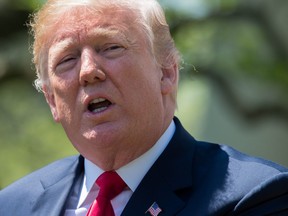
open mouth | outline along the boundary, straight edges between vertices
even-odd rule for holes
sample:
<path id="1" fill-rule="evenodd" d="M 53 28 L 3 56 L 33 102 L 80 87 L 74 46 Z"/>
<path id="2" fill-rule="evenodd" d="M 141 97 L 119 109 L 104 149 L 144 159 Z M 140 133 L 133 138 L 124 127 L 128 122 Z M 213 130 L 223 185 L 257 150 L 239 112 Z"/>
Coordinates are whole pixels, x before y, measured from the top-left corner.
<path id="1" fill-rule="evenodd" d="M 98 98 L 93 100 L 89 103 L 88 108 L 88 110 L 93 113 L 97 113 L 101 112 L 105 110 L 112 104 L 109 100 L 102 98 Z"/>

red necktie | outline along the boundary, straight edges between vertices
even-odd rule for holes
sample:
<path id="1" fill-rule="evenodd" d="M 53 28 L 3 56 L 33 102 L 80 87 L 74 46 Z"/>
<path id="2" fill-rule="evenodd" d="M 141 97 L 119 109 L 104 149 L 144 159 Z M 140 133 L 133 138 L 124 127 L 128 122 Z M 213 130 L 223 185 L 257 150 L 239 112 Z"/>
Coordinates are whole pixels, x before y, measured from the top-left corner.
<path id="1" fill-rule="evenodd" d="M 99 194 L 90 207 L 86 216 L 115 216 L 113 208 L 111 204 L 111 200 L 123 191 L 126 186 L 125 182 L 124 182 L 118 174 L 114 171 L 107 171 L 100 175 L 96 181 L 96 184 L 100 187 Z"/>

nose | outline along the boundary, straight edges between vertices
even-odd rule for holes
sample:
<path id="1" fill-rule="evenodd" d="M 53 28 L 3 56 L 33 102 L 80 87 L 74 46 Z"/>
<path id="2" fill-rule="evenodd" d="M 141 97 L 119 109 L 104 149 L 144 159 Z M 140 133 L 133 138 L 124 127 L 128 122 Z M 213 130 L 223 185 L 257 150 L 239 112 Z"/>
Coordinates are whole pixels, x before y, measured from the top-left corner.
<path id="1" fill-rule="evenodd" d="M 100 63 L 97 61 L 95 56 L 92 51 L 86 51 L 82 53 L 81 60 L 81 65 L 79 77 L 79 81 L 82 86 L 86 86 L 90 84 L 93 84 L 100 81 L 105 81 L 106 79 L 106 75 L 103 71 L 100 66 Z"/>

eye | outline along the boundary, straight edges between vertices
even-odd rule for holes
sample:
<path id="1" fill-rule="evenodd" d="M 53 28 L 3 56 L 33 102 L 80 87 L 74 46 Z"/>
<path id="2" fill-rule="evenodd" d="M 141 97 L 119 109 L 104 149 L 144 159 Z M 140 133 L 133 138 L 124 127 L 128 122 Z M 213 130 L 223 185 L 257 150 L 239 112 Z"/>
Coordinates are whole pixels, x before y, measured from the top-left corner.
<path id="1" fill-rule="evenodd" d="M 121 56 L 122 54 L 126 49 L 124 46 L 117 44 L 108 44 L 104 46 L 100 51 L 100 53 L 107 58 L 115 58 Z"/>
<path id="2" fill-rule="evenodd" d="M 115 51 L 115 50 L 123 48 L 124 47 L 122 47 L 119 45 L 112 45 L 110 46 L 104 50 L 107 51 Z"/>
<path id="3" fill-rule="evenodd" d="M 68 56 L 64 58 L 57 64 L 59 65 L 67 63 L 72 61 L 76 59 L 77 58 L 70 56 Z"/>
<path id="4" fill-rule="evenodd" d="M 73 55 L 68 55 L 70 56 L 67 56 L 61 59 L 56 66 L 56 71 L 59 73 L 72 69 L 75 65 L 77 61 L 77 57 Z"/>

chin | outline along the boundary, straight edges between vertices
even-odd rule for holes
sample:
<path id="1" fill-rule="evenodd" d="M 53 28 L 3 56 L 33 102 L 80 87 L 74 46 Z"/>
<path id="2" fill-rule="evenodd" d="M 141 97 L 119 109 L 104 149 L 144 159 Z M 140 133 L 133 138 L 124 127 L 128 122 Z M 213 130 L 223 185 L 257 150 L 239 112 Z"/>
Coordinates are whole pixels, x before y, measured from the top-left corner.
<path id="1" fill-rule="evenodd" d="M 111 142 L 115 136 L 115 132 L 109 131 L 90 130 L 82 134 L 82 142 L 84 142 L 89 144 L 96 145 L 100 144 L 101 145 L 108 142 Z"/>

